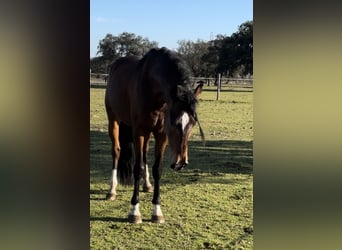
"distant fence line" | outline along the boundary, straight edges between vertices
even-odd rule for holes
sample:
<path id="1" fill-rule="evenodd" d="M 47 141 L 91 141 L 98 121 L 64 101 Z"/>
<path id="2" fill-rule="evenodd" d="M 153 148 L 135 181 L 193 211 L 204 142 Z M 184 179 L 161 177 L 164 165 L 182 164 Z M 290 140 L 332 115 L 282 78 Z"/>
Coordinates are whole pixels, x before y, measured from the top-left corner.
<path id="1" fill-rule="evenodd" d="M 228 86 L 247 87 L 252 88 L 253 86 L 253 78 L 238 78 L 222 77 L 218 78 L 210 77 L 191 77 L 190 79 L 192 83 L 196 83 L 201 82 L 209 86 L 217 85 L 217 83 L 219 80 L 220 78 L 221 84 L 220 82 L 221 87 L 224 87 L 224 85 Z"/>
<path id="2" fill-rule="evenodd" d="M 253 78 L 233 78 L 221 77 L 220 79 L 221 81 L 220 86 L 223 87 L 232 87 L 249 88 L 253 88 Z M 90 87 L 105 87 L 107 83 L 108 75 L 109 74 L 94 73 L 90 73 Z M 191 77 L 190 80 L 194 85 L 199 82 L 202 81 L 204 85 L 211 86 L 217 86 L 217 83 L 219 78 L 211 77 Z"/>

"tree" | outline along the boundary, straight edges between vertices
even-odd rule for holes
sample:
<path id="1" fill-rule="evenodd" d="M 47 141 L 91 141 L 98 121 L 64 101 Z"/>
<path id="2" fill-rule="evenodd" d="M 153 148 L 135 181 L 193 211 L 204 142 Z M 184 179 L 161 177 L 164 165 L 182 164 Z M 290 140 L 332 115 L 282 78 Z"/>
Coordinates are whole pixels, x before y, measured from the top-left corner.
<path id="1" fill-rule="evenodd" d="M 253 21 L 248 21 L 243 23 L 238 27 L 238 31 L 229 36 L 217 35 L 215 40 L 207 42 L 198 39 L 196 42 L 185 40 L 178 41 L 179 46 L 177 50 L 187 62 L 192 71 L 195 76 L 216 76 L 218 72 L 226 76 L 242 77 L 253 73 Z"/>
<path id="2" fill-rule="evenodd" d="M 93 66 L 97 65 L 97 69 L 104 70 L 105 71 L 100 73 L 107 73 L 107 68 L 112 62 L 120 57 L 133 55 L 138 56 L 142 56 L 150 49 L 158 46 L 158 43 L 154 41 L 149 41 L 148 38 L 144 38 L 140 36 L 137 36 L 133 33 L 124 32 L 115 37 L 111 34 L 107 34 L 103 39 L 99 41 L 97 55 L 101 56 L 91 59 L 91 68 L 95 73 L 95 68 L 92 68 L 92 64 Z M 99 66 L 99 61 L 102 63 Z"/>
<path id="3" fill-rule="evenodd" d="M 242 75 L 253 74 L 253 21 L 247 21 L 239 26 L 238 31 L 234 33 L 229 37 L 225 38 L 222 43 L 222 47 L 219 53 L 219 59 L 218 70 L 223 73 L 231 76 L 239 72 L 240 76 Z"/>
<path id="4" fill-rule="evenodd" d="M 114 36 L 108 33 L 105 38 L 101 40 L 98 46 L 98 50 L 97 54 L 101 54 L 106 59 L 112 61 L 120 57 L 133 55 L 137 56 L 141 56 L 145 54 L 150 49 L 158 46 L 158 43 L 154 41 L 150 42 L 148 38 L 144 38 L 140 36 L 137 36 L 133 33 L 123 32 L 118 36 Z"/>
<path id="5" fill-rule="evenodd" d="M 199 39 L 195 42 L 194 42 L 187 40 L 182 40 L 178 41 L 178 46 L 177 51 L 184 59 L 185 60 L 195 76 L 200 76 L 207 75 L 207 67 L 206 62 L 202 59 L 203 55 L 207 52 L 208 47 L 208 43 L 203 41 Z"/>
<path id="6" fill-rule="evenodd" d="M 90 59 L 90 68 L 92 72 L 99 73 L 106 73 L 106 66 L 104 58 L 101 56 L 97 57 L 95 57 Z"/>
<path id="7" fill-rule="evenodd" d="M 217 35 L 215 39 L 208 42 L 198 39 L 194 42 L 189 40 L 182 40 L 178 41 L 178 46 L 177 50 L 185 60 L 195 76 L 215 77 L 219 73 L 228 76 L 244 76 L 253 74 L 253 21 L 247 21 L 238 26 L 238 31 L 229 36 Z M 157 47 L 158 43 L 136 35 L 133 33 L 124 32 L 115 37 L 111 34 L 108 34 L 99 42 L 97 55 L 99 56 L 91 59 L 90 63 L 92 72 L 101 73 L 107 73 L 108 66 L 119 57 L 133 55 L 142 56 L 152 48 Z"/>
<path id="8" fill-rule="evenodd" d="M 206 67 L 206 74 L 204 75 L 209 76 L 216 77 L 217 73 L 221 72 L 218 68 L 220 51 L 222 47 L 222 42 L 225 37 L 222 35 L 217 35 L 215 39 L 208 42 L 208 47 L 206 53 L 202 55 L 202 60 Z"/>

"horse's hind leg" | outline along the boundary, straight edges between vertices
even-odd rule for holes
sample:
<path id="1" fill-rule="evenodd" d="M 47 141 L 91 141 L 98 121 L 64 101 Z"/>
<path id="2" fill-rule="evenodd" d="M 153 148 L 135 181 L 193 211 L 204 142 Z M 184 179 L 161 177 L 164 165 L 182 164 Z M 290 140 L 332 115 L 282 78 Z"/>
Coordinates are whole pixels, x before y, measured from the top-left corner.
<path id="1" fill-rule="evenodd" d="M 143 192 L 153 192 L 153 188 L 152 184 L 151 184 L 149 179 L 150 177 L 147 162 L 145 165 L 145 172 L 143 178 L 144 182 L 143 187 Z"/>
<path id="2" fill-rule="evenodd" d="M 120 154 L 119 133 L 119 125 L 117 121 L 113 119 L 109 119 L 108 128 L 109 137 L 110 137 L 112 144 L 112 156 L 113 162 L 112 173 L 111 177 L 110 188 L 106 196 L 107 201 L 108 200 L 115 200 L 116 196 L 116 188 L 118 183 L 117 178 L 117 171 L 118 161 Z"/>
<path id="3" fill-rule="evenodd" d="M 146 137 L 144 141 L 143 155 L 143 159 L 145 166 L 145 170 L 143 175 L 143 179 L 144 183 L 143 184 L 143 192 L 153 192 L 153 189 L 152 184 L 151 184 L 149 179 L 150 177 L 148 169 L 147 160 L 147 155 L 149 148 L 149 143 L 150 135 Z"/>
<path id="4" fill-rule="evenodd" d="M 135 132 L 133 137 L 134 141 L 136 161 L 134 167 L 134 188 L 133 195 L 131 201 L 132 208 L 131 209 L 128 216 L 128 221 L 131 223 L 141 223 L 142 221 L 141 214 L 139 210 L 139 185 L 141 177 L 144 175 L 145 166 L 143 154 L 144 148 L 144 142 L 145 136 L 141 136 L 137 133 Z"/>

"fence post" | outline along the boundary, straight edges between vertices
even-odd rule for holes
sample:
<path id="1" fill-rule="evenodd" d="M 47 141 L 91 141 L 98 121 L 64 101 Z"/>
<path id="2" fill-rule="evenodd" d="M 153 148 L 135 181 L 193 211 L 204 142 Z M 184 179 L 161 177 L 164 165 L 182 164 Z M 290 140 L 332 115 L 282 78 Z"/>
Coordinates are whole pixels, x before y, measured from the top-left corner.
<path id="1" fill-rule="evenodd" d="M 221 75 L 219 72 L 218 76 L 217 89 L 217 96 L 216 100 L 219 100 L 220 96 L 221 82 Z"/>

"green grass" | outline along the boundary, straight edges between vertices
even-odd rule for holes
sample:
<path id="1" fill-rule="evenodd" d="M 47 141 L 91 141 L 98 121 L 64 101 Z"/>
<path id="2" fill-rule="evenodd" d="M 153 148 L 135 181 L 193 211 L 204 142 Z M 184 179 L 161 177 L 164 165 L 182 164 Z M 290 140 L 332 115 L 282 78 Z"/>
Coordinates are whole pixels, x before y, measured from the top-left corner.
<path id="1" fill-rule="evenodd" d="M 90 249 L 253 249 L 253 153 L 252 149 L 253 131 L 253 92 L 225 90 L 221 92 L 220 100 L 216 102 L 216 93 L 214 88 L 206 87 L 199 99 L 198 115 L 206 137 L 206 146 L 201 143 L 198 127 L 194 128 L 189 147 L 189 166 L 180 172 L 176 172 L 170 169 L 168 163 L 168 148 L 166 151 L 162 178 L 161 191 L 162 210 L 167 221 L 163 224 L 155 224 L 150 222 L 152 209 L 152 193 L 140 193 L 140 209 L 143 219 L 143 224 L 133 225 L 127 222 L 127 218 L 133 187 L 117 186 L 117 198 L 114 202 L 104 200 L 109 184 L 111 169 L 110 141 L 107 135 L 107 124 L 104 107 L 104 89 L 96 88 L 91 89 L 90 154 L 91 163 L 90 176 Z M 154 141 L 152 140 L 148 160 L 150 168 L 153 163 L 153 157 Z"/>

